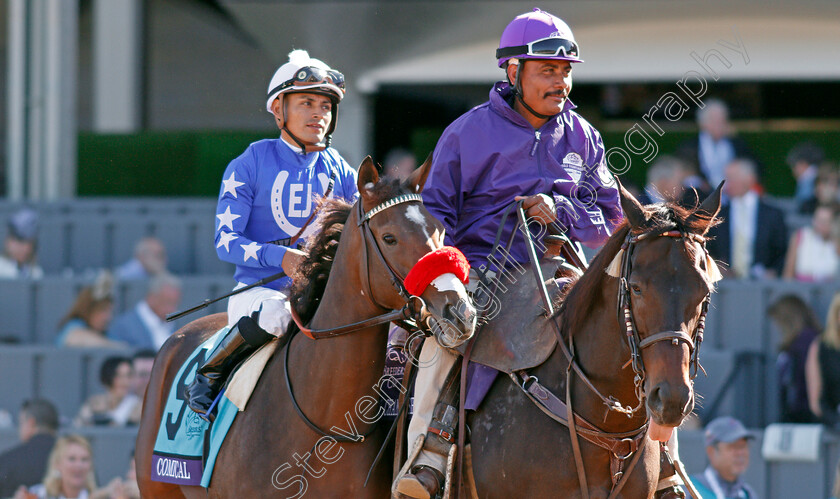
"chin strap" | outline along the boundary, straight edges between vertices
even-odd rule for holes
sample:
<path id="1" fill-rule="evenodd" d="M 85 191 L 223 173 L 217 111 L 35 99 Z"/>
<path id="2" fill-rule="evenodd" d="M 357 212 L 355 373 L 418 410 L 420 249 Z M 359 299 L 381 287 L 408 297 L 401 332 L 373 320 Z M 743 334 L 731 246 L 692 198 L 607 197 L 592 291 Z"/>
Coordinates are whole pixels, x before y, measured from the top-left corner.
<path id="1" fill-rule="evenodd" d="M 529 112 L 536 117 L 545 120 L 551 119 L 554 115 L 545 115 L 536 111 L 527 104 L 522 96 L 520 73 L 524 66 L 525 60 L 520 60 L 518 66 L 512 91 L 515 97 L 523 106 Z"/>
<path id="2" fill-rule="evenodd" d="M 307 144 L 302 141 L 297 137 L 284 125 L 282 129 L 301 149 L 301 154 L 304 155 L 311 152 L 315 152 L 322 151 L 329 147 L 331 142 L 331 136 L 326 136 L 324 141 L 316 144 Z"/>

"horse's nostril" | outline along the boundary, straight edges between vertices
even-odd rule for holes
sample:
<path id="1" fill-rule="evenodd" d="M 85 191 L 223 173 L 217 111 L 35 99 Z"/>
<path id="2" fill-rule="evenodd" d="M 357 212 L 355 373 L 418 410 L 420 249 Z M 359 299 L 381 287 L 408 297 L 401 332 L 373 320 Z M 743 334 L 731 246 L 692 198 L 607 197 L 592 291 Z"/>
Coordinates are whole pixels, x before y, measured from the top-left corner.
<path id="1" fill-rule="evenodd" d="M 648 395 L 648 403 L 650 408 L 656 410 L 660 408 L 662 402 L 661 397 L 661 391 L 659 386 L 655 386 Z"/>

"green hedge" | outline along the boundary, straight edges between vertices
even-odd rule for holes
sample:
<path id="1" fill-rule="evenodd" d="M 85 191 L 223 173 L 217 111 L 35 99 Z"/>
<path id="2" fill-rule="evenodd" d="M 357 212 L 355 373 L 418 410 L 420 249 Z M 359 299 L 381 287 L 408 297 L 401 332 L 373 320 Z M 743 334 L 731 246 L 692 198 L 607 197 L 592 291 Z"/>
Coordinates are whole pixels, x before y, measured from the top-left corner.
<path id="1" fill-rule="evenodd" d="M 261 132 L 147 132 L 138 134 L 120 135 L 81 134 L 79 138 L 77 182 L 77 195 L 82 196 L 114 195 L 137 196 L 217 196 L 222 175 L 228 163 L 244 151 L 251 142 L 276 135 L 273 131 Z"/>
<path id="2" fill-rule="evenodd" d="M 249 132 L 149 132 L 127 135 L 81 134 L 79 138 L 77 192 L 79 196 L 115 195 L 138 196 L 217 196 L 224 169 L 231 160 L 240 154 L 251 142 L 276 135 L 273 131 L 253 131 Z M 803 140 L 810 140 L 824 147 L 829 158 L 840 161 L 840 131 L 833 130 L 821 132 L 784 132 L 780 131 L 746 132 L 740 134 L 765 166 L 764 183 L 768 193 L 781 196 L 791 196 L 794 190 L 794 182 L 784 159 L 792 146 Z M 415 131 L 412 138 L 412 149 L 421 161 L 433 147 L 443 129 L 424 128 Z M 672 153 L 682 141 L 695 135 L 689 132 L 667 132 L 664 136 L 656 138 L 660 154 Z M 625 176 L 639 185 L 644 185 L 647 164 L 639 157 L 634 156 L 632 166 Z M 623 145 L 623 132 L 605 132 L 603 136 L 607 148 Z"/>

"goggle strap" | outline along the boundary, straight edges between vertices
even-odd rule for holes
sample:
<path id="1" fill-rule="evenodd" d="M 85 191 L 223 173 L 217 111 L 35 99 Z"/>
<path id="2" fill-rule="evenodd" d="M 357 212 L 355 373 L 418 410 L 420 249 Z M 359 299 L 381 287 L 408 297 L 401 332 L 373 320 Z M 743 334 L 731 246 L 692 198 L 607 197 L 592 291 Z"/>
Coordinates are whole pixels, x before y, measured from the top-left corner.
<path id="1" fill-rule="evenodd" d="M 533 54 L 529 53 L 529 45 L 522 45 L 518 46 L 499 48 L 496 51 L 496 59 L 499 59 L 507 57 L 519 56 L 526 55 L 538 57 L 542 55 L 550 57 L 552 55 L 546 54 Z M 578 54 L 569 54 L 564 48 L 563 52 L 566 57 L 578 57 Z M 555 54 L 559 53 L 559 48 L 555 53 Z"/>

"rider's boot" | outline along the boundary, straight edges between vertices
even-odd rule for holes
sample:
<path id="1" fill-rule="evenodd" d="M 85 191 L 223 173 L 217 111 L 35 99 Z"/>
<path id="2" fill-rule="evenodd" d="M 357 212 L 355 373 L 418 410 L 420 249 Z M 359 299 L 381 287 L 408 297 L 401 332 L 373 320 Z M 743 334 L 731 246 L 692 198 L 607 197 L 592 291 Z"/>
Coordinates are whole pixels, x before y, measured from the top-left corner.
<path id="1" fill-rule="evenodd" d="M 451 447 L 455 444 L 455 436 L 458 418 L 458 412 L 455 407 L 440 401 L 435 408 L 432 420 L 424 440 L 423 447 L 408 473 L 400 477 L 396 485 L 396 491 L 404 497 L 416 499 L 433 499 L 443 493 L 445 486 L 445 481 L 447 462 Z"/>
<path id="2" fill-rule="evenodd" d="M 186 390 L 189 407 L 205 420 L 211 420 L 212 416 L 208 416 L 208 411 L 228 376 L 237 365 L 260 347 L 275 337 L 261 328 L 254 319 L 248 316 L 244 316 L 232 327 L 209 354 L 202 366 L 198 368 L 195 378 Z"/>

